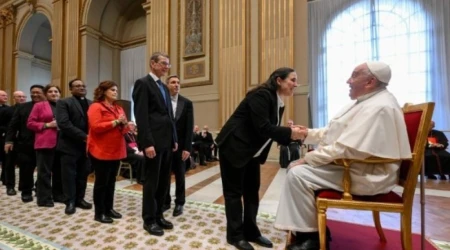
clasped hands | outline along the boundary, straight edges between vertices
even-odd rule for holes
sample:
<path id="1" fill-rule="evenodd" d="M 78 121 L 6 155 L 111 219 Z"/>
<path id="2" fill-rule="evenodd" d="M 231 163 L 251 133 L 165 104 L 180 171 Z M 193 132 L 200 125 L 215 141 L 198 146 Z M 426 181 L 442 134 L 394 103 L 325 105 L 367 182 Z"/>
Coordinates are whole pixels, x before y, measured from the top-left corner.
<path id="1" fill-rule="evenodd" d="M 308 128 L 304 126 L 300 125 L 295 125 L 291 126 L 291 139 L 294 140 L 303 140 L 307 137 L 308 133 Z"/>

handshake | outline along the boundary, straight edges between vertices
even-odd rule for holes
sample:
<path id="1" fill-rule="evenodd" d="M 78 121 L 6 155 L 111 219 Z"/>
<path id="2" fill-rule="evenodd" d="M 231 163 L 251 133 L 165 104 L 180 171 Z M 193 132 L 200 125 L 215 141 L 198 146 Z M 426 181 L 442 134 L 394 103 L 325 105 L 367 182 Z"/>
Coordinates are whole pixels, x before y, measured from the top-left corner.
<path id="1" fill-rule="evenodd" d="M 308 133 L 308 128 L 304 126 L 298 125 L 292 125 L 291 128 L 291 139 L 294 140 L 303 140 L 307 137 Z"/>

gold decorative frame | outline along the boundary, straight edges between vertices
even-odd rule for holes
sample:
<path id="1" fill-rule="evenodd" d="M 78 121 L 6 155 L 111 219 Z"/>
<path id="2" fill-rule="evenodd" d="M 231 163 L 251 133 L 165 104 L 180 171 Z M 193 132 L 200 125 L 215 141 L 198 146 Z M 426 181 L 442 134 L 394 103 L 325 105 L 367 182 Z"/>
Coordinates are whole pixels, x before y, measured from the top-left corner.
<path id="1" fill-rule="evenodd" d="M 200 0 L 202 4 L 202 36 L 203 52 L 189 55 L 185 55 L 185 49 L 186 9 L 186 0 L 178 0 L 178 47 L 178 51 L 177 70 L 180 77 L 181 87 L 188 87 L 208 85 L 212 84 L 212 21 L 212 1 Z M 198 70 L 202 72 L 195 72 Z"/>
<path id="2" fill-rule="evenodd" d="M 183 10 L 179 16 L 180 20 L 183 20 L 182 24 L 183 28 L 180 35 L 181 41 L 181 48 L 180 48 L 184 58 L 195 58 L 205 56 L 206 38 L 206 22 L 206 0 L 186 0 L 181 2 L 182 6 L 181 7 Z M 194 51 L 187 53 L 186 51 L 188 47 Z M 187 29 L 191 29 L 191 34 L 188 35 Z M 193 41 L 188 45 L 187 44 L 189 39 Z M 198 11 L 195 10 L 198 5 Z M 198 19 L 198 22 L 194 21 Z"/>

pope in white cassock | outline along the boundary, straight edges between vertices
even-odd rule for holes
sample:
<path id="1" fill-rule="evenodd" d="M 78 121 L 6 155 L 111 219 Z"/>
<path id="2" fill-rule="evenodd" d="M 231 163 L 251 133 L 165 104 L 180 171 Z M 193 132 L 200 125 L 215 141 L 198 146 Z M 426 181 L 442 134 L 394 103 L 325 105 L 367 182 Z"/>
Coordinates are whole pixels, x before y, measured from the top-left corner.
<path id="1" fill-rule="evenodd" d="M 403 113 L 396 99 L 386 88 L 391 77 L 391 70 L 387 64 L 380 62 L 367 62 L 356 67 L 347 82 L 350 87 L 350 98 L 357 101 L 345 108 L 334 117 L 325 128 L 315 129 L 305 129 L 305 144 L 317 144 L 317 148 L 313 151 L 307 153 L 303 159 L 290 163 L 284 187 L 282 191 L 275 223 L 275 227 L 279 229 L 296 231 L 297 241 L 287 249 L 320 249 L 314 191 L 322 189 L 332 189 L 342 191 L 342 183 L 343 167 L 332 164 L 333 160 L 341 158 L 364 159 L 370 156 L 399 159 L 411 157 L 411 153 Z M 357 195 L 372 195 L 389 192 L 396 186 L 400 162 L 387 164 L 352 164 L 351 173 L 352 182 L 351 193 Z"/>

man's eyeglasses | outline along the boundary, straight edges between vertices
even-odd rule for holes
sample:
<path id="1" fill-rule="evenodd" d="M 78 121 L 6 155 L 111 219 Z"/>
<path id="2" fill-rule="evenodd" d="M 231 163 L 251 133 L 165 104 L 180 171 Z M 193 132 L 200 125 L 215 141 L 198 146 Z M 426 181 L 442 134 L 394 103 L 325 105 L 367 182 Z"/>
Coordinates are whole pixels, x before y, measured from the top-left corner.
<path id="1" fill-rule="evenodd" d="M 171 68 L 171 64 L 169 64 L 169 63 L 164 61 L 161 61 L 157 63 L 165 67 L 170 68 Z"/>
<path id="2" fill-rule="evenodd" d="M 87 86 L 85 85 L 73 85 L 74 88 L 84 88 Z"/>

